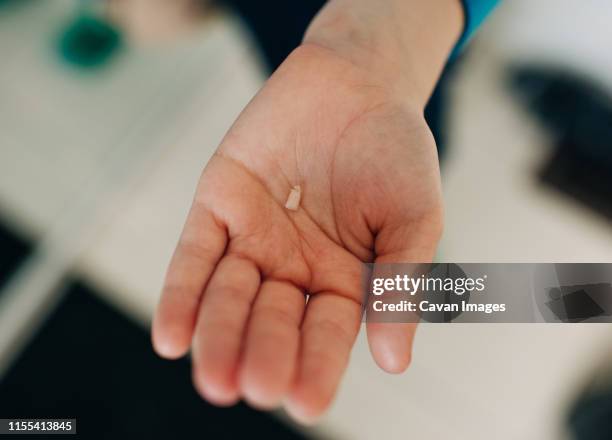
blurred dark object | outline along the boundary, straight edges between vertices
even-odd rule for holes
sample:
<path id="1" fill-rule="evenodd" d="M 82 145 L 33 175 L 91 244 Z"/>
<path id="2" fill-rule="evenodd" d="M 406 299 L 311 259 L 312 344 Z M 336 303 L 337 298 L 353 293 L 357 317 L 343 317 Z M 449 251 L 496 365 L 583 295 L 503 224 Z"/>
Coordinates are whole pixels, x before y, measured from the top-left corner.
<path id="1" fill-rule="evenodd" d="M 603 163 L 590 159 L 585 159 L 582 154 L 582 149 L 572 145 L 561 145 L 553 154 L 551 159 L 542 169 L 540 175 L 542 181 L 556 188 L 599 213 L 612 220 L 612 170 Z"/>
<path id="2" fill-rule="evenodd" d="M 447 137 L 449 122 L 450 110 L 449 106 L 450 94 L 453 78 L 457 69 L 463 58 L 459 57 L 452 60 L 446 65 L 436 86 L 426 106 L 424 115 L 435 139 L 440 159 L 444 159 L 449 143 Z"/>
<path id="3" fill-rule="evenodd" d="M 612 390 L 608 390 L 589 393 L 584 395 L 575 405 L 571 411 L 569 419 L 569 426 L 573 439 L 578 440 L 608 440 L 612 438 Z"/>
<path id="4" fill-rule="evenodd" d="M 1 289 L 13 273 L 31 252 L 32 248 L 31 244 L 22 237 L 12 231 L 0 222 L 0 295 L 3 293 Z"/>
<path id="5" fill-rule="evenodd" d="M 96 439 L 236 439 L 240 438 L 301 439 L 305 438 L 270 415 L 253 410 L 242 404 L 226 409 L 217 408 L 205 403 L 192 388 L 189 362 L 185 359 L 173 362 L 162 360 L 153 353 L 148 332 L 135 324 L 100 300 L 88 287 L 76 283 L 71 289 L 59 307 L 40 331 L 37 337 L 12 367 L 0 383 L 0 415 L 5 418 L 76 418 L 79 438 Z"/>
<path id="6" fill-rule="evenodd" d="M 321 8 L 325 5 L 326 0 L 302 0 L 298 1 L 272 0 L 261 2 L 250 0 L 217 0 L 222 4 L 226 4 L 237 12 L 252 32 L 263 53 L 270 71 L 274 71 L 294 49 L 298 47 L 310 22 Z"/>
<path id="7" fill-rule="evenodd" d="M 540 175 L 542 180 L 611 219 L 612 219 L 612 96 L 606 89 L 586 79 L 562 70 L 538 67 L 522 67 L 514 70 L 511 76 L 511 84 L 514 90 L 518 91 L 526 106 L 553 135 L 556 139 L 557 146 L 550 160 L 542 169 Z"/>
<path id="8" fill-rule="evenodd" d="M 550 309 L 558 320 L 562 322 L 582 322 L 589 319 L 601 316 L 610 316 L 610 300 L 612 297 L 612 286 L 608 283 L 591 283 L 593 284 L 572 285 L 549 288 L 548 293 L 550 301 L 546 302 L 546 306 Z"/>
<path id="9" fill-rule="evenodd" d="M 571 434 L 571 439 L 578 440 L 608 440 L 612 438 L 612 353 L 608 352 L 602 361 L 589 375 L 588 380 L 569 409 L 567 424 Z"/>
<path id="10" fill-rule="evenodd" d="M 117 28 L 103 19 L 87 13 L 82 13 L 71 23 L 61 36 L 59 46 L 63 58 L 71 64 L 83 68 L 92 68 L 102 66 L 116 53 L 122 42 L 121 34 Z"/>
<path id="11" fill-rule="evenodd" d="M 251 0 L 217 0 L 222 4 L 227 5 L 239 14 L 250 30 L 261 49 L 270 72 L 274 71 L 301 42 L 308 25 L 321 8 L 325 5 L 326 1 L 322 0 L 302 0 L 293 2 L 284 0 L 272 0 L 264 2 L 258 2 Z M 444 135 L 447 122 L 448 79 L 452 76 L 453 66 L 449 64 L 445 70 L 438 85 L 431 98 L 425 111 L 425 116 L 437 142 L 439 152 L 441 153 L 446 142 Z"/>

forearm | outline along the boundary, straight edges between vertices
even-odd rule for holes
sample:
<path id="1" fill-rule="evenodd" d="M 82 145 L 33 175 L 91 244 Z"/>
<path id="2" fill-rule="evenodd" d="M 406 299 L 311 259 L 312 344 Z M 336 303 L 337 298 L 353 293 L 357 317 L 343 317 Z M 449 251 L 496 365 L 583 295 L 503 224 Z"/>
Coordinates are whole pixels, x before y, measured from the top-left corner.
<path id="1" fill-rule="evenodd" d="M 330 0 L 311 24 L 304 38 L 304 43 L 322 46 L 331 49 L 363 68 L 371 71 L 374 78 L 396 89 L 399 94 L 421 108 L 425 105 L 453 48 L 462 33 L 464 17 L 461 0 Z"/>

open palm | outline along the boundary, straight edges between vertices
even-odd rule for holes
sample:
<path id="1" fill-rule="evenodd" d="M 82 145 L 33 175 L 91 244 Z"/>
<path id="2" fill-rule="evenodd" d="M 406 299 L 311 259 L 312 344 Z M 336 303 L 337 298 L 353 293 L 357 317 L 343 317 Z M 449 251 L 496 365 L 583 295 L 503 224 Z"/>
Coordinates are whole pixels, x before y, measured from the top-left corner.
<path id="1" fill-rule="evenodd" d="M 363 261 L 424 262 L 432 259 L 441 229 L 441 202 L 438 165 L 434 142 L 420 112 L 401 102 L 385 84 L 378 84 L 365 72 L 323 48 L 304 46 L 293 53 L 242 113 L 203 172 L 190 213 L 167 274 L 165 287 L 154 323 L 153 336 L 156 349 L 161 355 L 175 359 L 192 348 L 194 384 L 205 398 L 218 405 L 231 405 L 241 398 L 260 408 L 271 408 L 282 402 L 297 419 L 308 421 L 320 415 L 331 402 L 346 365 L 360 325 L 362 293 L 361 278 Z M 401 372 L 408 365 L 414 326 L 406 324 L 369 324 L 368 335 L 373 355 L 380 366 L 390 372 Z M 288 210 L 284 206 L 292 187 L 299 185 L 303 192 L 298 210 Z"/>

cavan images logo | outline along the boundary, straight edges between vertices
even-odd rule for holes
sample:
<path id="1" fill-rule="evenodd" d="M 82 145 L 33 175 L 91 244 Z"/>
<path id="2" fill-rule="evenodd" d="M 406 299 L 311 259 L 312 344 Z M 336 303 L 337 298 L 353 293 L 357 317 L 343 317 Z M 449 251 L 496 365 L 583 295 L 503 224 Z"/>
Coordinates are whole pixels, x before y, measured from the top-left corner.
<path id="1" fill-rule="evenodd" d="M 469 304 L 472 292 L 483 292 L 486 288 L 486 275 L 479 277 L 470 277 L 458 264 L 415 264 L 377 265 L 370 280 L 367 317 L 370 322 L 414 322 L 423 321 L 439 323 L 454 321 L 465 312 L 489 313 L 485 304 Z"/>

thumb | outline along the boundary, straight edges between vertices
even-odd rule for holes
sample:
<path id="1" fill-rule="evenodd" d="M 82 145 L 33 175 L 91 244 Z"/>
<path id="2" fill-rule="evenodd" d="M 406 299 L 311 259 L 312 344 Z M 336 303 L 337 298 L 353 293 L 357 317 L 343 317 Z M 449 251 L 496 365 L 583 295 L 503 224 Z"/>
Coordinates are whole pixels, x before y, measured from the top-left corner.
<path id="1" fill-rule="evenodd" d="M 442 228 L 440 221 L 428 221 L 424 220 L 417 223 L 413 222 L 396 227 L 382 227 L 376 238 L 376 251 L 377 257 L 374 263 L 430 263 L 433 259 L 440 237 Z M 412 353 L 413 341 L 417 325 L 416 323 L 399 323 L 367 322 L 367 337 L 371 353 L 378 366 L 387 372 L 397 374 L 404 372 L 410 364 Z"/>

